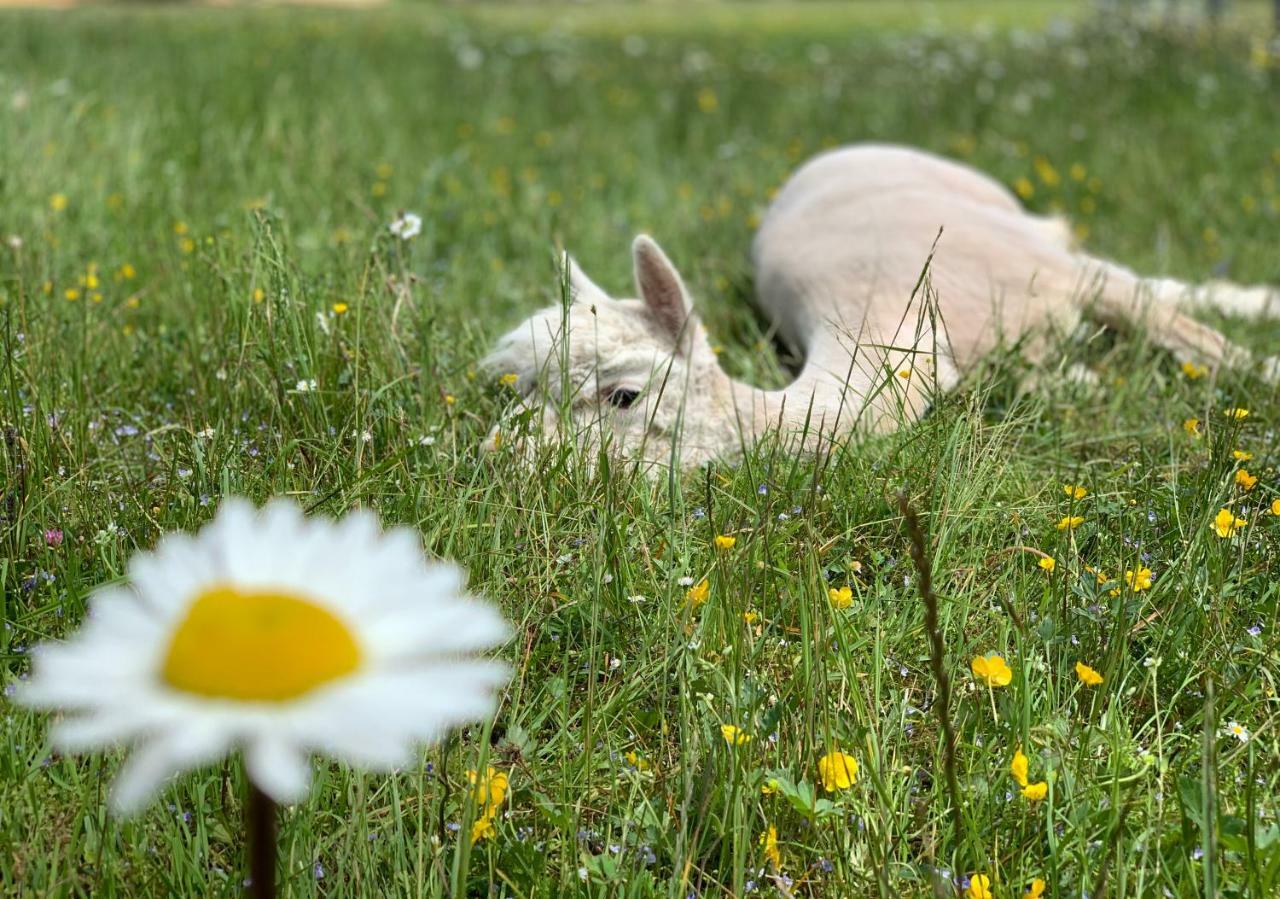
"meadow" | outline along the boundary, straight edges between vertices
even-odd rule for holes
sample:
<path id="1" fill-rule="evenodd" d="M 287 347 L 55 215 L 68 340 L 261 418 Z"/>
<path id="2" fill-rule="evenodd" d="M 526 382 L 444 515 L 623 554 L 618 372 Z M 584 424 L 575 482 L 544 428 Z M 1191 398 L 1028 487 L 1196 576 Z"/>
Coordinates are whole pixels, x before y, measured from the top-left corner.
<path id="1" fill-rule="evenodd" d="M 682 269 L 729 370 L 764 384 L 784 383 L 787 364 L 750 308 L 749 240 L 772 191 L 796 164 L 824 147 L 861 140 L 905 141 L 972 162 L 1012 186 L 1033 210 L 1066 213 L 1089 249 L 1149 273 L 1280 284 L 1280 64 L 1253 28 L 1210 31 L 1131 22 L 1068 3 L 900 5 L 754 5 L 740 16 L 712 3 L 678 17 L 626 7 L 603 12 L 393 7 L 366 13 L 292 9 L 114 9 L 0 13 L 0 569 L 5 696 L 28 669 L 28 648 L 79 623 L 93 587 L 119 578 L 132 551 L 209 519 L 221 495 L 295 495 L 319 515 L 363 506 L 420 531 L 429 553 L 458 560 L 516 628 L 502 655 L 515 669 L 494 721 L 465 730 L 391 777 L 317 763 L 312 798 L 281 814 L 281 893 L 292 896 L 1024 896 L 1040 878 L 1046 896 L 1259 896 L 1280 889 L 1280 591 L 1271 565 L 1280 563 L 1280 395 L 1249 371 L 1188 372 L 1136 336 L 1080 330 L 1029 389 L 1016 351 L 1005 352 L 913 428 L 805 459 L 770 446 L 683 476 L 646 477 L 618 464 L 589 470 L 570 451 L 545 451 L 532 477 L 511 452 L 478 450 L 513 393 L 476 365 L 497 335 L 558 298 L 556 249 L 568 249 L 601 286 L 628 295 L 632 234 L 652 232 Z M 103 800 L 123 753 L 69 758 L 49 750 L 45 716 L 0 704 L 0 884 L 8 896 L 230 896 L 243 894 L 242 771 L 233 761 L 182 778 L 142 816 L 116 819 Z M 957 752 L 947 765 L 926 613 L 898 491 L 919 515 L 936 595 Z M 478 810 L 467 772 L 493 766 L 509 783 L 492 831 L 470 838 Z M 1246 346 L 1275 353 L 1278 324 L 1215 321 Z M 422 234 L 403 241 L 387 227 L 404 210 L 422 216 Z M 995 652 L 1010 670 L 989 685 L 970 663 Z M 1083 361 L 1100 374 L 1095 386 L 1054 376 Z M 831 776 L 835 751 L 857 761 L 856 782 Z M 1010 771 L 1020 749 L 1036 799 Z"/>

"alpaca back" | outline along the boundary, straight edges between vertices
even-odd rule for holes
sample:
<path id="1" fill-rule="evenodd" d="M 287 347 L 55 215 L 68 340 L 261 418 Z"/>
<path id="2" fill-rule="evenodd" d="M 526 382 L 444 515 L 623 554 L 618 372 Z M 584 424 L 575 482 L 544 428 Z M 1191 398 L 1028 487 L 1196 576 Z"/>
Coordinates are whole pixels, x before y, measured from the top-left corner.
<path id="1" fill-rule="evenodd" d="M 1007 188 L 978 171 L 919 150 L 872 143 L 825 153 L 805 165 L 788 181 L 772 205 L 753 245 L 760 306 L 776 321 L 783 336 L 806 352 L 809 361 L 831 371 L 846 363 L 854 344 L 899 343 L 918 315 L 911 299 L 931 255 L 930 278 L 947 333 L 939 345 L 961 371 L 1004 339 L 1018 339 L 1032 326 L 1057 324 L 1069 328 L 1078 316 L 1078 306 L 1062 301 L 1081 288 L 1082 260 L 1068 247 L 1068 233 L 1061 223 L 1027 214 Z"/>

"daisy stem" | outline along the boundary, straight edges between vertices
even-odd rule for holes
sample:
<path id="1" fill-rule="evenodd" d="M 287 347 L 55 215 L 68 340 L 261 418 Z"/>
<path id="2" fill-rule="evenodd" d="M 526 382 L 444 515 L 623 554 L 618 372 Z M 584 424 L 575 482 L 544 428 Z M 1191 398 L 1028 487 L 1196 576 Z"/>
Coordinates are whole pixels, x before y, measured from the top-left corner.
<path id="1" fill-rule="evenodd" d="M 246 823 L 249 839 L 251 894 L 254 899 L 275 899 L 276 839 L 276 809 L 274 801 L 263 792 L 250 779 Z"/>

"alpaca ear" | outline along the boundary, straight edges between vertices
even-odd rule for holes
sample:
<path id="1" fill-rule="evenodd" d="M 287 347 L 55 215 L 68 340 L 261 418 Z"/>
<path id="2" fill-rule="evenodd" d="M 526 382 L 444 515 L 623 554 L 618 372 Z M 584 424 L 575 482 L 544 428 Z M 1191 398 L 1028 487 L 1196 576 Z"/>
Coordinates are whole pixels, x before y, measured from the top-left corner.
<path id="1" fill-rule="evenodd" d="M 563 255 L 564 264 L 568 270 L 571 300 L 576 303 L 599 303 L 610 299 L 609 295 L 586 275 L 571 256 L 567 254 Z"/>
<path id="2" fill-rule="evenodd" d="M 646 235 L 639 235 L 633 243 L 635 278 L 640 297 L 663 331 L 676 345 L 677 352 L 684 352 L 689 346 L 692 335 L 692 302 L 676 269 L 658 245 Z"/>

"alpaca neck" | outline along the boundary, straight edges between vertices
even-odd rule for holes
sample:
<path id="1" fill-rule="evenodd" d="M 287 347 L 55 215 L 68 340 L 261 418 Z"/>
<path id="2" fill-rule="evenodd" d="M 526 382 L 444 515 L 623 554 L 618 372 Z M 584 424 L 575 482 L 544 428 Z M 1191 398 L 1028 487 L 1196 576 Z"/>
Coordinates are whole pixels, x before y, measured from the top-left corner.
<path id="1" fill-rule="evenodd" d="M 857 428 L 876 428 L 880 414 L 879 404 L 870 400 L 874 393 L 874 375 L 853 364 L 849 353 L 842 351 L 838 353 L 811 353 L 803 370 L 792 383 L 779 390 L 765 390 L 740 381 L 729 380 L 731 396 L 730 414 L 735 415 L 745 436 L 755 441 L 772 431 L 790 435 L 804 433 L 806 445 L 820 435 L 830 436 Z"/>

